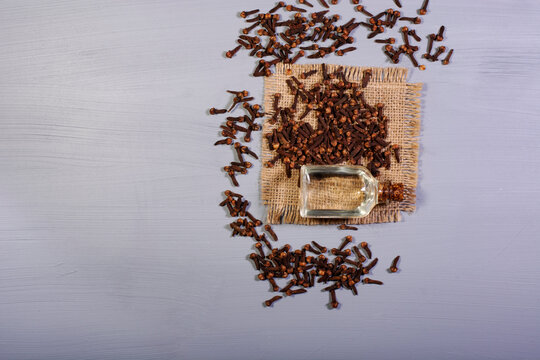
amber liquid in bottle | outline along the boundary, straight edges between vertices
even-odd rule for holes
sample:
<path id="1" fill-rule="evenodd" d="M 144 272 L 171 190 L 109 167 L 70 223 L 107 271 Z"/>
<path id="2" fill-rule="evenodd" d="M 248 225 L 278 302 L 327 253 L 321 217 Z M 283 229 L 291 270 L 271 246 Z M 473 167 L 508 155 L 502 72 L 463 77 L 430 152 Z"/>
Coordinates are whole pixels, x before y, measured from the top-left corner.
<path id="1" fill-rule="evenodd" d="M 351 218 L 367 216 L 378 203 L 385 202 L 391 199 L 399 201 L 403 199 L 403 185 L 381 184 L 371 174 L 368 169 L 362 166 L 334 165 L 306 165 L 301 168 L 300 175 L 300 216 L 308 218 Z"/>

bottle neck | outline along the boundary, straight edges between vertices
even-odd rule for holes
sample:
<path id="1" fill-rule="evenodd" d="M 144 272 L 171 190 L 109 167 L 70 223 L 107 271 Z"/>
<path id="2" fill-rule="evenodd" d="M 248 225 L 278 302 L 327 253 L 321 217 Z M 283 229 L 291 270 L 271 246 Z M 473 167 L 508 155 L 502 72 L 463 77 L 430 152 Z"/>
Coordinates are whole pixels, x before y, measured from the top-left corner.
<path id="1" fill-rule="evenodd" d="M 391 201 L 399 201 L 397 202 L 403 201 L 404 197 L 404 185 L 401 183 L 393 184 L 390 182 L 383 183 L 379 183 L 378 192 L 378 203 L 387 203 Z"/>

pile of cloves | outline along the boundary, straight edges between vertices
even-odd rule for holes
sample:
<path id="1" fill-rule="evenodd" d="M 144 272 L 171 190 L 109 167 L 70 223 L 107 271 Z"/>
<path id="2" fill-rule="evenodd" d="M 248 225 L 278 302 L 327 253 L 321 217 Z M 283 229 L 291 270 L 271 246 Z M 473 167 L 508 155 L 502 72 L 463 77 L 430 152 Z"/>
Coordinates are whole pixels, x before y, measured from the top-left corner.
<path id="1" fill-rule="evenodd" d="M 291 5 L 287 5 L 282 1 L 278 2 L 272 9 L 265 13 L 258 10 L 243 11 L 239 14 L 250 25 L 242 30 L 242 34 L 237 40 L 238 45 L 225 53 L 227 58 L 231 58 L 242 48 L 250 51 L 249 55 L 260 59 L 252 76 L 270 76 L 272 72 L 272 67 L 278 63 L 295 64 L 302 56 L 311 59 L 323 58 L 333 53 L 340 56 L 357 49 L 353 46 L 348 46 L 354 43 L 355 39 L 349 34 L 360 25 L 369 31 L 367 38 L 371 39 L 385 33 L 386 29 L 393 29 L 398 21 L 408 22 L 411 26 L 423 23 L 421 16 L 427 15 L 428 0 L 424 0 L 422 5 L 418 11 L 419 16 L 411 17 L 402 16 L 401 11 L 390 8 L 374 15 L 363 5 L 357 5 L 358 1 L 352 0 L 356 11 L 366 16 L 366 21 L 357 21 L 353 18 L 343 25 L 335 24 L 340 20 L 340 15 L 328 15 L 329 10 L 314 12 L 307 15 L 307 9 Z M 420 49 L 412 43 L 410 37 L 420 44 L 422 40 L 415 30 L 405 26 L 400 29 L 404 43 L 395 47 L 396 39 L 392 37 L 384 39 L 374 39 L 376 43 L 385 44 L 383 51 L 392 63 L 398 64 L 402 54 L 408 57 L 413 65 L 421 70 L 425 70 L 425 65 L 420 65 L 414 54 Z M 435 63 L 446 50 L 446 46 L 441 46 L 432 54 L 433 41 L 441 42 L 444 38 L 443 34 L 445 27 L 441 26 L 439 32 L 428 36 L 428 44 L 426 53 L 421 57 Z M 448 65 L 453 52 L 453 48 L 441 62 L 444 65 Z M 288 19 L 280 21 L 283 17 L 275 12 L 280 10 L 292 16 Z M 306 0 L 299 0 L 300 5 L 312 8 L 312 4 Z M 330 5 L 324 0 L 319 0 L 320 5 L 328 9 Z M 401 8 L 400 0 L 394 0 L 397 7 Z M 247 35 L 256 29 L 256 35 Z M 326 46 L 318 45 L 330 41 Z M 337 0 L 330 3 L 337 4 Z"/>
<path id="2" fill-rule="evenodd" d="M 232 230 L 232 236 L 250 237 L 256 241 L 264 244 L 268 249 L 272 250 L 272 246 L 268 239 L 264 233 L 258 233 L 256 229 L 263 225 L 262 221 L 253 216 L 248 210 L 250 205 L 249 201 L 245 199 L 242 195 L 231 191 L 232 190 L 227 190 L 223 193 L 226 197 L 219 205 L 227 208 L 228 212 L 231 217 L 236 217 L 237 219 L 231 222 L 229 225 Z M 272 240 L 277 241 L 278 237 L 273 230 L 270 225 L 265 225 L 264 229 Z"/>
<path id="3" fill-rule="evenodd" d="M 251 141 L 251 135 L 253 131 L 259 131 L 262 127 L 255 122 L 258 118 L 264 117 L 264 113 L 260 111 L 260 104 L 251 105 L 250 103 L 254 98 L 249 96 L 249 92 L 245 90 L 239 91 L 227 90 L 227 92 L 234 95 L 230 108 L 217 109 L 213 107 L 208 111 L 212 115 L 216 115 L 228 113 L 235 110 L 240 105 L 246 111 L 245 115 L 234 117 L 230 116 L 226 118 L 226 124 L 220 126 L 221 130 L 221 134 L 224 138 L 215 142 L 214 145 L 228 145 L 234 148 L 237 159 L 223 168 L 230 178 L 234 186 L 239 186 L 238 182 L 236 178 L 236 174 L 246 174 L 248 169 L 252 167 L 252 164 L 244 159 L 244 154 L 252 157 L 258 160 L 258 156 L 246 146 L 233 140 L 238 140 L 237 135 L 244 133 L 243 139 L 246 143 Z M 243 126 L 238 123 L 247 124 Z"/>
<path id="4" fill-rule="evenodd" d="M 254 246 L 256 251 L 248 255 L 259 273 L 257 278 L 262 281 L 269 281 L 271 291 L 283 293 L 263 302 L 268 307 L 281 298 L 306 293 L 308 289 L 319 283 L 330 285 L 323 288 L 323 292 L 329 291 L 331 308 L 338 308 L 339 304 L 337 300 L 336 291 L 340 289 L 350 290 L 355 296 L 359 293 L 356 287 L 357 283 L 382 285 L 383 282 L 366 277 L 378 263 L 378 258 L 374 258 L 367 242 L 361 242 L 359 247 L 354 245 L 349 248 L 353 241 L 352 236 L 348 235 L 342 241 L 339 247 L 329 250 L 315 241 L 293 250 L 291 245 L 287 244 L 279 248 L 274 248 L 269 241 L 268 237 L 277 243 L 278 237 L 270 225 L 263 225 L 262 221 L 254 217 L 249 211 L 250 203 L 244 196 L 227 189 L 224 193 L 225 198 L 219 205 L 227 209 L 230 216 L 238 219 L 230 223 L 233 237 L 238 236 L 252 238 L 255 242 Z M 393 273 L 398 272 L 397 263 L 401 257 L 397 256 L 390 265 L 388 272 Z M 280 286 L 278 282 L 290 279 L 284 286 Z M 368 259 L 372 261 L 364 265 Z"/>
<path id="5" fill-rule="evenodd" d="M 348 46 L 354 42 L 354 38 L 349 34 L 360 25 L 353 19 L 341 25 L 336 24 L 340 19 L 340 15 L 328 15 L 329 10 L 320 11 L 306 15 L 307 9 L 285 4 L 281 0 L 276 6 L 267 12 L 259 12 L 259 9 L 248 11 L 243 11 L 239 14 L 250 25 L 243 29 L 241 34 L 237 40 L 238 45 L 225 53 L 227 58 L 231 58 L 241 49 L 249 50 L 249 55 L 261 59 L 252 76 L 270 76 L 272 72 L 271 68 L 278 63 L 284 63 L 293 64 L 303 57 L 310 59 L 323 58 L 331 53 L 341 56 L 357 48 Z M 282 15 L 275 13 L 279 10 L 292 15 L 288 20 L 282 20 Z M 314 6 L 306 0 L 299 3 L 310 8 Z M 318 45 L 327 41 L 331 42 L 326 46 Z M 249 35 L 252 31 L 256 31 L 256 35 Z M 309 42 L 308 46 L 300 46 Z M 272 60 L 265 60 L 268 56 Z M 329 6 L 321 0 L 327 7 Z"/>
<path id="6" fill-rule="evenodd" d="M 271 168 L 279 159 L 284 164 L 287 176 L 291 178 L 293 169 L 299 169 L 303 165 L 309 164 L 330 165 L 345 162 L 355 165 L 364 164 L 374 176 L 378 176 L 381 168 L 390 169 L 392 156 L 399 162 L 399 146 L 386 141 L 388 133 L 388 117 L 384 115 L 384 104 L 380 103 L 373 106 L 367 103 L 362 90 L 368 85 L 372 74 L 370 69 L 364 71 L 361 84 L 348 81 L 341 66 L 333 73 L 328 73 L 326 65 L 321 64 L 322 82 L 317 82 L 310 88 L 299 79 L 293 76 L 286 80 L 290 93 L 295 96 L 291 106 L 280 106 L 281 93 L 275 93 L 274 98 L 272 116 L 268 121 L 272 124 L 279 124 L 272 131 L 264 134 L 270 150 L 276 154 L 264 165 Z M 316 115 L 317 123 L 315 129 L 303 119 L 312 112 Z M 318 70 L 311 70 L 301 75 L 301 80 L 317 74 Z"/>
<path id="7" fill-rule="evenodd" d="M 366 277 L 379 261 L 377 257 L 364 265 L 367 259 L 372 259 L 372 255 L 367 243 L 362 242 L 361 247 L 366 255 L 362 254 L 358 247 L 347 248 L 353 241 L 352 236 L 346 236 L 339 247 L 330 250 L 314 241 L 298 249 L 292 250 L 291 246 L 287 244 L 280 248 L 275 248 L 265 253 L 261 243 L 256 243 L 255 247 L 257 251 L 249 255 L 259 273 L 258 280 L 268 281 L 272 292 L 280 292 L 284 295 L 277 295 L 264 302 L 267 307 L 284 296 L 290 296 L 305 293 L 317 283 L 328 285 L 321 290 L 324 292 L 328 291 L 330 296 L 330 306 L 336 309 L 339 305 L 335 292 L 340 289 L 350 290 L 355 296 L 359 293 L 356 287 L 357 283 L 382 285 L 383 282 Z M 278 284 L 279 279 L 285 280 L 291 278 L 283 287 Z"/>
<path id="8" fill-rule="evenodd" d="M 418 43 L 423 40 L 417 33 L 415 29 L 411 29 L 410 26 L 417 25 L 422 23 L 422 18 L 418 16 L 414 17 L 409 17 L 403 16 L 399 10 L 389 8 L 375 15 L 366 10 L 366 6 L 358 5 L 356 10 L 361 12 L 368 17 L 367 22 L 362 22 L 361 25 L 370 30 L 369 39 L 385 32 L 385 27 L 391 29 L 396 25 L 397 21 L 403 21 L 411 24 L 408 26 L 404 26 L 399 29 L 403 39 L 403 44 L 393 47 L 397 40 L 392 37 L 385 39 L 375 39 L 376 43 L 386 44 L 384 47 L 384 52 L 392 63 L 396 64 L 400 62 L 400 58 L 402 54 L 409 58 L 414 67 L 425 70 L 425 65 L 420 65 L 414 54 L 419 50 L 419 46 L 413 44 L 411 39 Z M 432 49 L 433 41 L 443 41 L 445 27 L 441 25 L 438 34 L 429 34 L 428 39 L 427 52 L 421 57 L 435 63 L 446 50 L 445 46 L 439 47 L 435 53 L 431 55 Z M 424 0 L 422 6 L 418 11 L 418 15 L 423 16 L 427 14 L 427 8 L 430 0 Z M 444 65 L 448 65 L 453 52 L 453 48 L 441 62 Z M 395 0 L 395 5 L 401 8 L 400 0 Z"/>

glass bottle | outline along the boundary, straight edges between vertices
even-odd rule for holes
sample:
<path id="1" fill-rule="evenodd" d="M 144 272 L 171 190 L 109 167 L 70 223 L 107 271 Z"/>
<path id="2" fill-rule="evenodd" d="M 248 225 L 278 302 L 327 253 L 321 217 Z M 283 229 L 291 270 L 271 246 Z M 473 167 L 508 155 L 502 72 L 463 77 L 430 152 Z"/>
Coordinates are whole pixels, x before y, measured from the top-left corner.
<path id="1" fill-rule="evenodd" d="M 381 183 L 363 166 L 338 165 L 303 165 L 300 171 L 300 216 L 308 218 L 350 218 L 367 216 L 377 204 L 386 203 L 390 201 L 402 201 L 404 196 L 404 189 L 403 184 Z"/>

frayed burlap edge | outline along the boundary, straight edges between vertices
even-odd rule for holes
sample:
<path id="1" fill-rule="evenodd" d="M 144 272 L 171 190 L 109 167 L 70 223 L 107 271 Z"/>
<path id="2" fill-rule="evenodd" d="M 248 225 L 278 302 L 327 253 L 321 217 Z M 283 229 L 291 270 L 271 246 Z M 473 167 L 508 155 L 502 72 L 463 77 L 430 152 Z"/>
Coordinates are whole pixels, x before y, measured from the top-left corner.
<path id="1" fill-rule="evenodd" d="M 371 68 L 372 74 L 370 85 L 365 89 L 366 97 L 371 89 L 394 83 L 405 87 L 400 103 L 403 110 L 403 115 L 401 119 L 390 119 L 399 122 L 403 133 L 399 139 L 401 163 L 392 166 L 400 165 L 400 178 L 389 178 L 394 182 L 402 182 L 405 186 L 405 197 L 403 202 L 377 206 L 368 216 L 361 218 L 339 219 L 320 219 L 304 218 L 300 216 L 298 203 L 294 204 L 287 204 L 281 203 L 274 198 L 271 189 L 274 184 L 268 179 L 268 169 L 263 167 L 261 174 L 261 197 L 267 208 L 267 222 L 271 224 L 288 223 L 308 225 L 333 224 L 347 223 L 352 224 L 362 224 L 396 222 L 401 221 L 401 211 L 410 213 L 414 212 L 416 207 L 416 197 L 417 175 L 420 127 L 421 122 L 420 117 L 422 83 L 413 84 L 406 82 L 408 70 L 404 68 L 378 68 L 342 66 L 348 80 L 352 82 L 361 82 L 363 71 Z M 266 110 L 269 115 L 263 125 L 263 134 L 269 133 L 275 126 L 266 121 L 272 114 L 273 95 L 276 91 L 277 84 L 281 82 L 281 88 L 285 88 L 286 71 L 290 68 L 294 76 L 313 69 L 321 69 L 321 64 L 297 65 L 278 64 L 274 75 L 265 79 L 264 101 Z M 263 164 L 273 157 L 273 152 L 269 150 L 266 138 L 263 135 L 262 144 L 262 160 Z M 286 180 L 295 186 L 298 180 L 298 172 L 294 172 L 293 178 Z M 334 72 L 341 65 L 327 65 L 328 72 Z M 283 165 L 278 162 L 272 171 L 284 171 Z M 392 132 L 391 126 L 388 132 Z"/>

